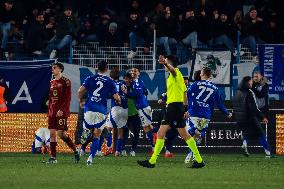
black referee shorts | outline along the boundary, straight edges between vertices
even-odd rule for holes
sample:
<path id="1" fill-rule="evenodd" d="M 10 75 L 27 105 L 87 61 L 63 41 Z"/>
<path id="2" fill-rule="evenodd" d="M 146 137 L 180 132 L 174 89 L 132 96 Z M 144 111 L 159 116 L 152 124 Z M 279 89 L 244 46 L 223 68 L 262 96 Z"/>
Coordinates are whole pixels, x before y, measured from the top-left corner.
<path id="1" fill-rule="evenodd" d="M 168 125 L 173 128 L 184 128 L 186 124 L 185 125 L 184 112 L 184 106 L 182 102 L 174 102 L 176 103 L 171 103 L 167 106 L 163 121 L 162 120 L 162 125 Z"/>

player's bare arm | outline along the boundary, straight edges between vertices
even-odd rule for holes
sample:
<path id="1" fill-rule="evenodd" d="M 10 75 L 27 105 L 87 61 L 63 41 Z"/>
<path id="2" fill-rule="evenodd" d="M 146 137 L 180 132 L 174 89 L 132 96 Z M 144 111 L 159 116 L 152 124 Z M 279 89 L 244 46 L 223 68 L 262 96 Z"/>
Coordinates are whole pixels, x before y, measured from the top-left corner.
<path id="1" fill-rule="evenodd" d="M 83 103 L 83 98 L 87 91 L 87 89 L 83 86 L 81 86 L 78 91 L 78 96 L 80 104 L 82 101 Z"/>

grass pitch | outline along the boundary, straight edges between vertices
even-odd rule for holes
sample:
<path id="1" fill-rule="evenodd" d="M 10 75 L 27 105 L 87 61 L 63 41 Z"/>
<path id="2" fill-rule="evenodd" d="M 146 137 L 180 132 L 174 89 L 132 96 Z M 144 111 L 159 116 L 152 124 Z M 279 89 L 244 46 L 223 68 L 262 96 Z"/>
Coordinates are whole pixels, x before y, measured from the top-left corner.
<path id="1" fill-rule="evenodd" d="M 180 188 L 216 188 L 220 189 L 224 188 L 228 189 L 235 188 L 284 188 L 284 156 L 280 156 L 270 159 L 265 159 L 263 155 L 252 155 L 248 158 L 242 156 L 237 154 L 206 154 L 202 156 L 206 162 L 206 167 L 198 170 L 189 168 L 183 162 L 185 155 L 177 155 L 171 159 L 159 158 L 156 168 L 150 169 L 139 167 L 135 161 L 148 158 L 147 154 L 139 154 L 135 157 L 120 157 L 116 158 L 111 155 L 107 157 L 99 157 L 94 159 L 94 164 L 90 167 L 85 166 L 87 157 L 83 157 L 78 165 L 73 163 L 73 156 L 70 154 L 58 154 L 58 164 L 50 164 L 41 163 L 42 159 L 41 155 L 36 155 L 25 153 L 0 153 L 0 189 L 13 188 L 58 188 L 62 189 L 69 188 L 83 189 L 94 188 L 129 188 L 133 189 L 144 188 L 162 188 L 164 189 L 169 188 L 173 189 Z"/>

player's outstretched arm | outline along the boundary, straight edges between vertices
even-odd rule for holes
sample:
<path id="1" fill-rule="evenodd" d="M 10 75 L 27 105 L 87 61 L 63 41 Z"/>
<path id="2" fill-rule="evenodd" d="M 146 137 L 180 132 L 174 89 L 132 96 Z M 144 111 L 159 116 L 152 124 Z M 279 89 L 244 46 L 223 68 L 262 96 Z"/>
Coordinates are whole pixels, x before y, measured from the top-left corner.
<path id="1" fill-rule="evenodd" d="M 233 115 L 228 111 L 224 105 L 223 101 L 221 97 L 221 95 L 219 91 L 220 90 L 216 91 L 215 95 L 216 95 L 215 97 L 217 106 L 219 109 L 221 111 L 229 118 Z"/>

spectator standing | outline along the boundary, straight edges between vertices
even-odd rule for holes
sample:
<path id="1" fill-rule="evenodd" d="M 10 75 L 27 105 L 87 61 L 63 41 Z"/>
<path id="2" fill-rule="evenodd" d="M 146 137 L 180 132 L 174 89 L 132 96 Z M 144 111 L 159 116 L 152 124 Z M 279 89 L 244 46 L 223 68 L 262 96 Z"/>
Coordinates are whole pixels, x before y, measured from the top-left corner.
<path id="1" fill-rule="evenodd" d="M 58 50 L 60 50 L 72 42 L 72 37 L 76 37 L 78 33 L 79 27 L 79 23 L 78 19 L 74 16 L 72 12 L 72 8 L 70 6 L 66 6 L 64 10 L 63 14 L 58 17 L 57 25 L 56 30 L 56 34 L 55 36 L 51 41 L 61 40 L 51 52 L 50 55 L 50 59 L 52 59 L 56 57 Z"/>
<path id="2" fill-rule="evenodd" d="M 1 60 L 4 54 L 6 58 L 8 57 L 8 53 L 6 48 L 10 32 L 11 32 L 11 24 L 15 22 L 15 15 L 13 7 L 14 5 L 14 1 L 12 0 L 5 0 L 0 6 L 0 30 L 2 34 L 2 38 L 0 50 L 0 58 Z"/>

